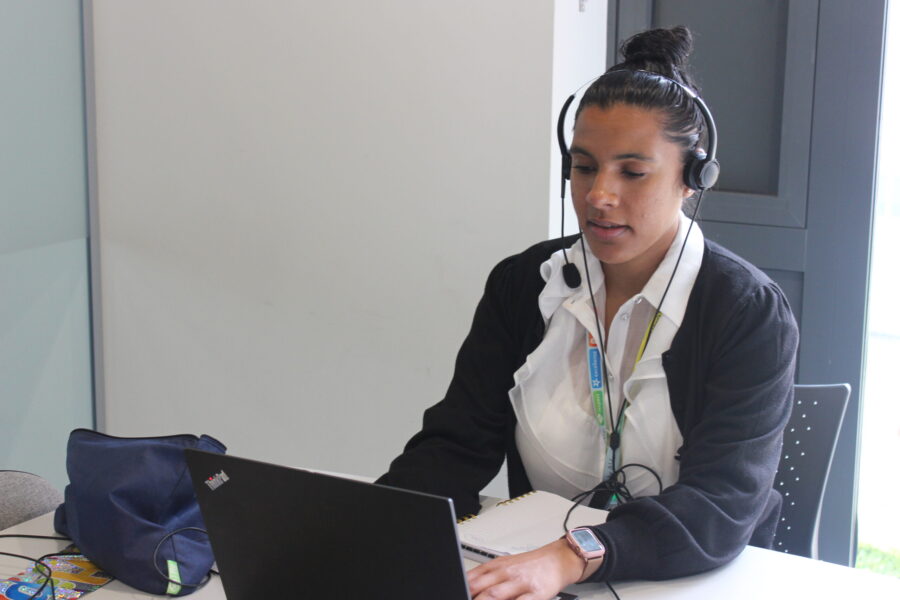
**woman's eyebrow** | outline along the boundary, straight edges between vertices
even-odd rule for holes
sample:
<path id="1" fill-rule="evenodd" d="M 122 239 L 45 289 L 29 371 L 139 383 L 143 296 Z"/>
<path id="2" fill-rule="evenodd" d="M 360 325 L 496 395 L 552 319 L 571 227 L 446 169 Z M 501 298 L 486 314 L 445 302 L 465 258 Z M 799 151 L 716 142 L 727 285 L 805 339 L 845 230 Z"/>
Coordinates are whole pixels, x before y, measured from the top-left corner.
<path id="1" fill-rule="evenodd" d="M 616 155 L 614 158 L 617 160 L 621 160 L 632 159 L 647 162 L 656 162 L 656 159 L 642 154 L 632 152 L 634 153 L 627 153 Z"/>
<path id="2" fill-rule="evenodd" d="M 586 150 L 580 147 L 574 145 L 570 148 L 569 152 L 572 156 L 576 154 L 585 156 L 592 159 L 594 158 L 592 154 Z"/>
<path id="3" fill-rule="evenodd" d="M 637 160 L 645 162 L 656 162 L 656 159 L 636 152 L 630 152 L 617 155 L 613 157 L 616 160 Z M 573 145 L 569 151 L 571 155 L 576 155 L 576 154 L 585 156 L 591 159 L 594 159 L 593 154 L 585 149 L 578 146 Z"/>

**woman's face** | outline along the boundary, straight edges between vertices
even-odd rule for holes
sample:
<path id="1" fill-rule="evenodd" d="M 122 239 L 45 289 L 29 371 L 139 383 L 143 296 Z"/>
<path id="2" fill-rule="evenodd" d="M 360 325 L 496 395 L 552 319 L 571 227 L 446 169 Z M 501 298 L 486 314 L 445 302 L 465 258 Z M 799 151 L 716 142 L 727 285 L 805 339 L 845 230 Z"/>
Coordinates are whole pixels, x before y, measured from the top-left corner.
<path id="1" fill-rule="evenodd" d="M 571 189 L 574 206 L 581 229 L 592 252 L 607 268 L 614 265 L 625 273 L 649 277 L 661 261 L 672 242 L 677 231 L 682 201 L 693 193 L 683 182 L 683 149 L 667 139 L 661 127 L 661 116 L 658 112 L 623 104 L 617 104 L 605 109 L 590 105 L 582 110 L 576 120 L 571 148 L 572 160 Z"/>

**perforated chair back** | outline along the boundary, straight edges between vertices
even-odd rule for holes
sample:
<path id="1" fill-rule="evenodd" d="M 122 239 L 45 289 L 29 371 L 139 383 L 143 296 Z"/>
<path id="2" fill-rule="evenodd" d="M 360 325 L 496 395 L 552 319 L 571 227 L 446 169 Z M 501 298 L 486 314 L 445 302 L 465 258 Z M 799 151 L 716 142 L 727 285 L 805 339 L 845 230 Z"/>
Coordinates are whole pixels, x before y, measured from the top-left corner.
<path id="1" fill-rule="evenodd" d="M 27 472 L 8 470 L 0 470 L 0 531 L 54 510 L 63 500 L 63 495 L 47 481 L 41 477 Z"/>
<path id="2" fill-rule="evenodd" d="M 811 558 L 818 558 L 818 529 L 824 491 L 837 439 L 850 393 L 849 384 L 827 385 L 796 385 L 793 411 L 784 433 L 781 458 L 775 480 L 775 488 L 783 495 L 783 504 L 773 546 L 775 550 Z"/>

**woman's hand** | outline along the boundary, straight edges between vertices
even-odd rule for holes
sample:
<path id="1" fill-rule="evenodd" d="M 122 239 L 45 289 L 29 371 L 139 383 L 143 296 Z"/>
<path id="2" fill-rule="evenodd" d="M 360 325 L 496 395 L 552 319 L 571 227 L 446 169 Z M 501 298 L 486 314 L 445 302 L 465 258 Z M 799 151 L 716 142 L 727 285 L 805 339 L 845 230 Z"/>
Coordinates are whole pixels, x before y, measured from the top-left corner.
<path id="1" fill-rule="evenodd" d="M 549 600 L 565 587 L 581 578 L 584 567 L 584 560 L 572 550 L 563 538 L 530 552 L 500 557 L 470 570 L 467 575 L 472 600 Z"/>

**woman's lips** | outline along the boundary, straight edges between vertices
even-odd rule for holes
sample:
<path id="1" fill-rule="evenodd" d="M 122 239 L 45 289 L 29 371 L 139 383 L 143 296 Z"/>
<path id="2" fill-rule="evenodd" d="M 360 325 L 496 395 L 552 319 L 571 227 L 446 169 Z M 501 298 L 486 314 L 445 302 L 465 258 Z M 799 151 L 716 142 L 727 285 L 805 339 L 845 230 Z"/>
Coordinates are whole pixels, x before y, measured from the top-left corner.
<path id="1" fill-rule="evenodd" d="M 628 228 L 627 226 L 607 221 L 602 221 L 588 220 L 587 224 L 590 231 L 593 236 L 602 240 L 611 240 L 623 235 Z"/>

